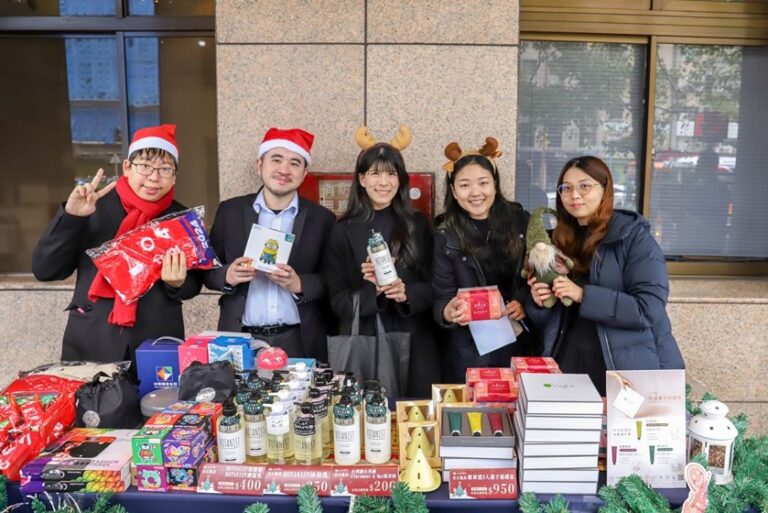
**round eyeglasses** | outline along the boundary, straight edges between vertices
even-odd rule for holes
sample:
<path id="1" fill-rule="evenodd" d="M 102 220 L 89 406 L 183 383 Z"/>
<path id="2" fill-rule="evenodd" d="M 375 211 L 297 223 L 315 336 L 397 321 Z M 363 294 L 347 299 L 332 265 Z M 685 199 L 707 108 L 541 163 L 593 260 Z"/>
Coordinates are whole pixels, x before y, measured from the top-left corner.
<path id="1" fill-rule="evenodd" d="M 593 182 L 581 182 L 575 185 L 564 183 L 559 185 L 556 189 L 561 196 L 568 195 L 573 195 L 574 191 L 578 191 L 579 195 L 582 196 L 589 194 L 593 187 L 597 186 L 601 186 L 601 184 Z"/>
<path id="2" fill-rule="evenodd" d="M 174 176 L 176 170 L 172 167 L 165 166 L 163 167 L 155 167 L 147 163 L 139 162 L 130 162 L 136 169 L 136 170 L 140 175 L 148 177 L 152 175 L 156 170 L 161 178 L 168 179 Z"/>

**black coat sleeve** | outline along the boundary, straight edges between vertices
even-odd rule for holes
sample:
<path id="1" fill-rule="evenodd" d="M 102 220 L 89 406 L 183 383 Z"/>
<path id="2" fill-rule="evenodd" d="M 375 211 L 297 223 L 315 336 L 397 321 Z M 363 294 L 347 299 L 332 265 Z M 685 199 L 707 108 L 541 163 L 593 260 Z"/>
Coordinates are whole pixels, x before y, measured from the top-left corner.
<path id="1" fill-rule="evenodd" d="M 409 273 L 409 278 L 406 282 L 406 289 L 407 301 L 403 303 L 396 303 L 396 307 L 400 316 L 407 317 L 423 313 L 432 309 L 434 302 L 434 296 L 432 284 L 433 235 L 426 217 L 418 213 L 416 217 L 415 241 L 419 250 L 419 260 L 414 273 Z"/>
<path id="2" fill-rule="evenodd" d="M 77 269 L 79 259 L 83 251 L 82 242 L 85 233 L 88 229 L 89 217 L 74 216 L 66 213 L 62 205 L 55 216 L 49 224 L 35 247 L 32 256 L 32 271 L 36 279 L 43 281 L 50 281 L 66 279 Z"/>
<path id="3" fill-rule="evenodd" d="M 360 317 L 372 316 L 383 309 L 377 300 L 376 287 L 371 283 L 363 280 L 359 263 L 354 262 L 352 252 L 348 245 L 344 231 L 346 224 L 342 222 L 334 225 L 326 248 L 323 267 L 325 280 L 328 288 L 328 294 L 332 310 L 339 319 L 353 319 L 354 315 L 352 298 L 354 293 L 358 293 L 360 297 Z"/>
<path id="4" fill-rule="evenodd" d="M 302 288 L 302 293 L 297 301 L 300 304 L 320 300 L 326 297 L 328 290 L 327 291 L 326 281 L 321 268 L 317 268 L 316 272 L 310 273 L 301 273 L 300 276 Z M 320 217 L 318 227 L 322 234 L 320 238 L 321 242 L 321 246 L 311 249 L 314 251 L 318 251 L 320 255 L 325 254 L 332 230 L 335 224 L 335 216 L 329 211 L 325 209 L 316 209 L 318 212 L 312 212 L 313 216 Z"/>
<path id="5" fill-rule="evenodd" d="M 434 319 L 441 327 L 448 328 L 458 326 L 454 323 L 447 323 L 443 317 L 443 311 L 445 307 L 456 294 L 458 290 L 458 285 L 456 281 L 453 266 L 451 261 L 446 254 L 446 246 L 447 240 L 445 235 L 436 231 L 434 239 L 434 246 L 432 266 L 432 284 L 434 296 L 433 313 Z"/>
<path id="6" fill-rule="evenodd" d="M 218 268 L 203 272 L 203 282 L 208 289 L 219 291 L 223 291 L 226 284 L 226 276 L 227 270 L 232 261 L 238 257 L 226 254 L 225 237 L 227 229 L 226 222 L 228 215 L 228 207 L 226 203 L 221 203 L 217 210 L 214 221 L 210 231 L 210 239 L 212 247 L 222 266 Z"/>

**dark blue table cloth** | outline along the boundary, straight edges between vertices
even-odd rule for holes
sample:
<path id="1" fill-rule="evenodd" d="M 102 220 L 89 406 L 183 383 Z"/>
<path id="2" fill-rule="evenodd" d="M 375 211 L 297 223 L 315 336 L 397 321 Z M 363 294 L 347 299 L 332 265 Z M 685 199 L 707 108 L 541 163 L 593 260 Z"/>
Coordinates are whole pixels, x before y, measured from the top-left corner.
<path id="1" fill-rule="evenodd" d="M 241 513 L 245 507 L 255 502 L 264 502 L 270 505 L 270 513 L 297 513 L 296 497 L 275 495 L 257 497 L 176 492 L 160 493 L 140 492 L 132 488 L 126 492 L 114 495 L 113 501 L 121 504 L 127 508 L 130 513 L 158 513 L 162 512 L 203 513 Z M 430 513 L 462 513 L 482 510 L 483 513 L 509 513 L 518 511 L 517 502 L 510 500 L 460 500 L 448 498 L 448 484 L 443 484 L 439 489 L 426 495 Z M 566 495 L 573 513 L 596 513 L 603 502 L 596 496 Z M 321 498 L 325 513 L 347 513 L 350 499 L 338 497 Z M 687 496 L 687 489 L 658 490 L 668 498 L 673 507 L 680 506 Z M 17 484 L 9 483 L 9 504 L 24 502 Z M 91 494 L 69 494 L 83 504 L 90 505 L 95 496 Z M 14 512 L 32 513 L 28 506 L 14 510 Z M 539 495 L 539 499 L 543 501 L 551 499 L 552 495 Z"/>

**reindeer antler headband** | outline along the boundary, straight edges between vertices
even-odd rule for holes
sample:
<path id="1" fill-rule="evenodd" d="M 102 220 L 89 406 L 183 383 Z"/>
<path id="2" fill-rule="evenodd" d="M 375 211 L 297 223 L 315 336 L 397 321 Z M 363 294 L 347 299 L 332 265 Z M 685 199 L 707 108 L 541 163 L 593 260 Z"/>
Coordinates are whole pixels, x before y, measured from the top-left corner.
<path id="1" fill-rule="evenodd" d="M 398 130 L 393 139 L 388 143 L 397 150 L 401 151 L 408 147 L 411 141 L 411 130 L 405 125 L 400 125 Z M 360 126 L 355 133 L 355 140 L 359 147 L 364 151 L 377 144 L 376 140 L 370 133 L 366 126 Z"/>
<path id="2" fill-rule="evenodd" d="M 497 168 L 495 160 L 503 155 L 502 150 L 498 150 L 498 141 L 492 137 L 487 137 L 483 146 L 477 150 L 465 152 L 462 150 L 457 142 L 452 142 L 447 145 L 444 151 L 445 156 L 450 160 L 442 166 L 444 170 L 448 172 L 449 176 L 453 173 L 455 162 L 466 156 L 475 155 L 485 157 L 492 165 L 495 171 Z"/>

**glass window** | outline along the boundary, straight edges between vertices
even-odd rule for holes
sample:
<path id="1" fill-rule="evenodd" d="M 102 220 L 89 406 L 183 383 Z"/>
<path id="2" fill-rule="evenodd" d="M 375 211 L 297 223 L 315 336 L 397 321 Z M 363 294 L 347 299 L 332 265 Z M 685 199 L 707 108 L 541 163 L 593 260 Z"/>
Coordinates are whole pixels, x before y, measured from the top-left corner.
<path id="1" fill-rule="evenodd" d="M 118 46 L 116 37 L 61 36 L 57 37 L 0 37 L 0 88 L 0 156 L 0 178 L 4 186 L 0 189 L 0 272 L 30 272 L 31 253 L 45 227 L 76 184 L 90 179 L 101 166 L 111 180 L 119 176 L 128 138 L 122 133 L 124 102 L 120 95 Z M 180 154 L 180 172 L 174 197 L 188 206 L 205 204 L 211 220 L 218 196 L 215 97 L 215 59 L 213 37 L 125 38 L 131 131 L 158 122 L 176 123 Z"/>
<path id="2" fill-rule="evenodd" d="M 215 11 L 214 0 L 128 0 L 128 7 L 130 15 L 148 16 L 146 15 L 175 16 L 213 16 Z"/>
<path id="3" fill-rule="evenodd" d="M 116 16 L 116 2 L 112 0 L 0 0 L 0 16 Z"/>
<path id="4" fill-rule="evenodd" d="M 763 127 L 768 101 L 764 87 L 768 80 L 768 47 L 660 44 L 658 48 L 654 130 L 654 153 L 649 216 L 655 235 L 668 257 L 677 258 L 717 257 L 733 260 L 768 259 L 768 239 L 754 221 L 768 218 L 768 174 L 764 172 L 763 155 L 765 140 Z"/>
<path id="5" fill-rule="evenodd" d="M 520 47 L 518 94 L 518 133 L 515 198 L 528 210 L 544 205 L 555 206 L 555 185 L 562 167 L 569 159 L 581 155 L 597 155 L 604 159 L 612 170 L 615 182 L 615 207 L 634 210 L 638 208 L 638 174 L 641 170 L 643 127 L 643 101 L 645 89 L 646 46 L 637 44 L 522 41 Z"/>
<path id="6" fill-rule="evenodd" d="M 179 173 L 175 188 L 176 198 L 188 206 L 205 205 L 208 224 L 212 221 L 218 201 L 218 179 L 216 129 L 215 47 L 214 37 L 126 37 L 126 56 L 129 128 L 131 133 L 140 128 L 161 123 L 175 123 L 177 127 L 177 139 L 180 154 Z"/>

